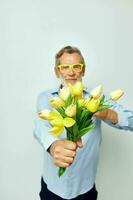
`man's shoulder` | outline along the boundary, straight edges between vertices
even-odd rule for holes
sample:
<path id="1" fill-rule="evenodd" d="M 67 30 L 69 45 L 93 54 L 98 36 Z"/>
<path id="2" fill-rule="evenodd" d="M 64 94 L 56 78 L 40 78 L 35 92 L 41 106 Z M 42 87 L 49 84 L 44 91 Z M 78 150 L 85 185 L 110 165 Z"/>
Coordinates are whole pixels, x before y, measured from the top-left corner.
<path id="1" fill-rule="evenodd" d="M 47 89 L 49 90 L 45 90 L 41 92 L 40 92 L 37 98 L 37 110 L 39 111 L 45 109 L 50 109 L 49 100 L 54 96 L 57 91 L 58 93 L 58 90 L 56 89 Z"/>
<path id="2" fill-rule="evenodd" d="M 56 93 L 58 93 L 58 88 L 53 88 L 55 89 L 50 89 L 41 91 L 38 96 L 38 98 L 48 97 Z"/>

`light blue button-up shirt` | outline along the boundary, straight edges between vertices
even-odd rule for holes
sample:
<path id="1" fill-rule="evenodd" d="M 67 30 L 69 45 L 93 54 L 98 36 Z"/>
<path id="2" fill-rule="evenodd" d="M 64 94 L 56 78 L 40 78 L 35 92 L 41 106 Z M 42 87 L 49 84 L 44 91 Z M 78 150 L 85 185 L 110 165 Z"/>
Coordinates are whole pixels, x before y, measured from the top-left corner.
<path id="1" fill-rule="evenodd" d="M 99 151 L 101 140 L 101 120 L 94 118 L 95 128 L 89 132 L 85 134 L 82 138 L 83 148 L 78 148 L 76 152 L 76 157 L 75 155 L 74 161 L 67 169 L 63 175 L 59 178 L 57 174 L 58 170 L 58 167 L 54 165 L 51 155 L 49 154 L 47 150 L 53 142 L 62 138 L 66 138 L 66 134 L 65 129 L 62 134 L 56 138 L 50 133 L 47 132 L 51 127 L 50 123 L 39 118 L 38 117 L 35 121 L 34 135 L 44 148 L 44 162 L 42 175 L 44 180 L 47 185 L 48 189 L 59 196 L 65 199 L 71 199 L 76 197 L 81 194 L 85 193 L 90 190 L 93 186 L 95 182 L 97 167 L 99 156 Z M 133 131 L 133 112 L 125 109 L 120 105 L 116 103 L 113 103 L 113 107 L 111 109 L 115 110 L 118 114 L 118 123 L 115 125 L 108 121 L 104 121 L 112 126 L 116 128 Z M 58 96 L 58 88 L 53 90 L 49 90 L 41 93 L 38 98 L 37 105 L 37 112 L 38 112 L 44 109 L 50 109 L 51 111 L 51 107 L 49 104 L 49 99 L 55 96 Z M 83 92 L 85 98 L 88 94 L 88 90 L 86 87 Z"/>

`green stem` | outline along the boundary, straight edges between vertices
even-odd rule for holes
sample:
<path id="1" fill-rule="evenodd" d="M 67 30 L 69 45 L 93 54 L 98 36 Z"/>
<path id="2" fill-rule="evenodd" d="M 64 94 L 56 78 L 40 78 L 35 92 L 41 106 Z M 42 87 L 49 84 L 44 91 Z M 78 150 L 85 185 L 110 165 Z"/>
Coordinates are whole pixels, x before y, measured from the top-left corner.
<path id="1" fill-rule="evenodd" d="M 69 141 L 73 141 L 73 139 L 71 131 L 67 128 L 66 127 L 67 133 L 67 138 Z M 66 169 L 67 168 L 60 167 L 58 170 L 58 176 L 61 177 L 64 173 Z"/>

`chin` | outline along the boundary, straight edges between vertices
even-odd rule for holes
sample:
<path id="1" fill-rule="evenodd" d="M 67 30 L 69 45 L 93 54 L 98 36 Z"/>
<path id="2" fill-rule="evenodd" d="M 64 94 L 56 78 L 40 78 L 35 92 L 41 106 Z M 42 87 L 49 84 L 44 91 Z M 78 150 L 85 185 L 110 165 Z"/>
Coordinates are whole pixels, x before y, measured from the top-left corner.
<path id="1" fill-rule="evenodd" d="M 77 79 L 73 80 L 75 79 L 69 80 L 71 79 L 67 80 L 66 79 L 66 83 L 69 83 L 73 85 L 74 84 L 78 81 Z"/>

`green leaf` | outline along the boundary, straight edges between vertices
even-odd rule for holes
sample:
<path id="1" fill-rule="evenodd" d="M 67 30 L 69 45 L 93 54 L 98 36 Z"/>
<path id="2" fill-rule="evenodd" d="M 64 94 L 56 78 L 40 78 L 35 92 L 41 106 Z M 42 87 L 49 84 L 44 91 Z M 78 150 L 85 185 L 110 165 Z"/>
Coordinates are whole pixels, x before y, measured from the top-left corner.
<path id="1" fill-rule="evenodd" d="M 67 117 L 67 114 L 66 116 L 65 112 L 63 108 L 59 108 L 55 109 L 63 116 L 61 117 Z"/>
<path id="2" fill-rule="evenodd" d="M 79 131 L 79 135 L 77 136 L 76 141 L 80 139 L 83 135 L 94 128 L 94 124 L 92 122 L 88 127 L 84 128 L 83 129 Z"/>
<path id="3" fill-rule="evenodd" d="M 88 119 L 82 124 L 84 125 L 80 127 L 82 130 L 82 127 L 86 128 L 87 127 L 92 123 L 92 119 Z"/>
<path id="4" fill-rule="evenodd" d="M 62 176 L 66 169 L 67 168 L 60 167 L 58 170 L 58 175 L 59 177 Z"/>
<path id="5" fill-rule="evenodd" d="M 82 108 L 78 107 L 77 108 L 76 117 L 77 121 L 79 121 L 81 116 L 82 110 Z"/>
<path id="6" fill-rule="evenodd" d="M 85 109 L 83 108 L 80 118 L 82 120 L 88 113 L 87 109 Z"/>
<path id="7" fill-rule="evenodd" d="M 65 104 L 65 108 L 66 108 L 70 105 L 72 101 L 71 94 L 70 94 L 67 99 Z"/>
<path id="8" fill-rule="evenodd" d="M 86 127 L 85 124 L 87 120 L 88 122 L 88 119 L 91 119 L 93 114 L 91 113 L 86 109 L 85 110 L 85 111 L 82 117 L 82 115 L 81 114 L 80 120 L 76 123 L 78 123 L 79 129 L 80 130 L 85 127 Z"/>
<path id="9" fill-rule="evenodd" d="M 105 98 L 105 94 L 104 96 L 103 94 L 100 100 L 100 104 L 103 104 Z"/>
<path id="10" fill-rule="evenodd" d="M 71 141 L 73 141 L 73 127 L 68 127 L 70 128 L 65 127 L 65 128 L 67 132 L 66 131 L 67 137 L 67 139 Z"/>
<path id="11" fill-rule="evenodd" d="M 96 112 L 101 110 L 108 109 L 112 107 L 112 105 L 103 105 L 99 106 L 99 107 Z"/>
<path id="12" fill-rule="evenodd" d="M 78 105 L 78 101 L 77 97 L 74 97 L 73 99 L 73 103 L 77 105 Z"/>
<path id="13" fill-rule="evenodd" d="M 79 132 L 78 127 L 76 122 L 73 126 L 73 140 L 74 142 L 77 136 L 78 136 Z"/>

